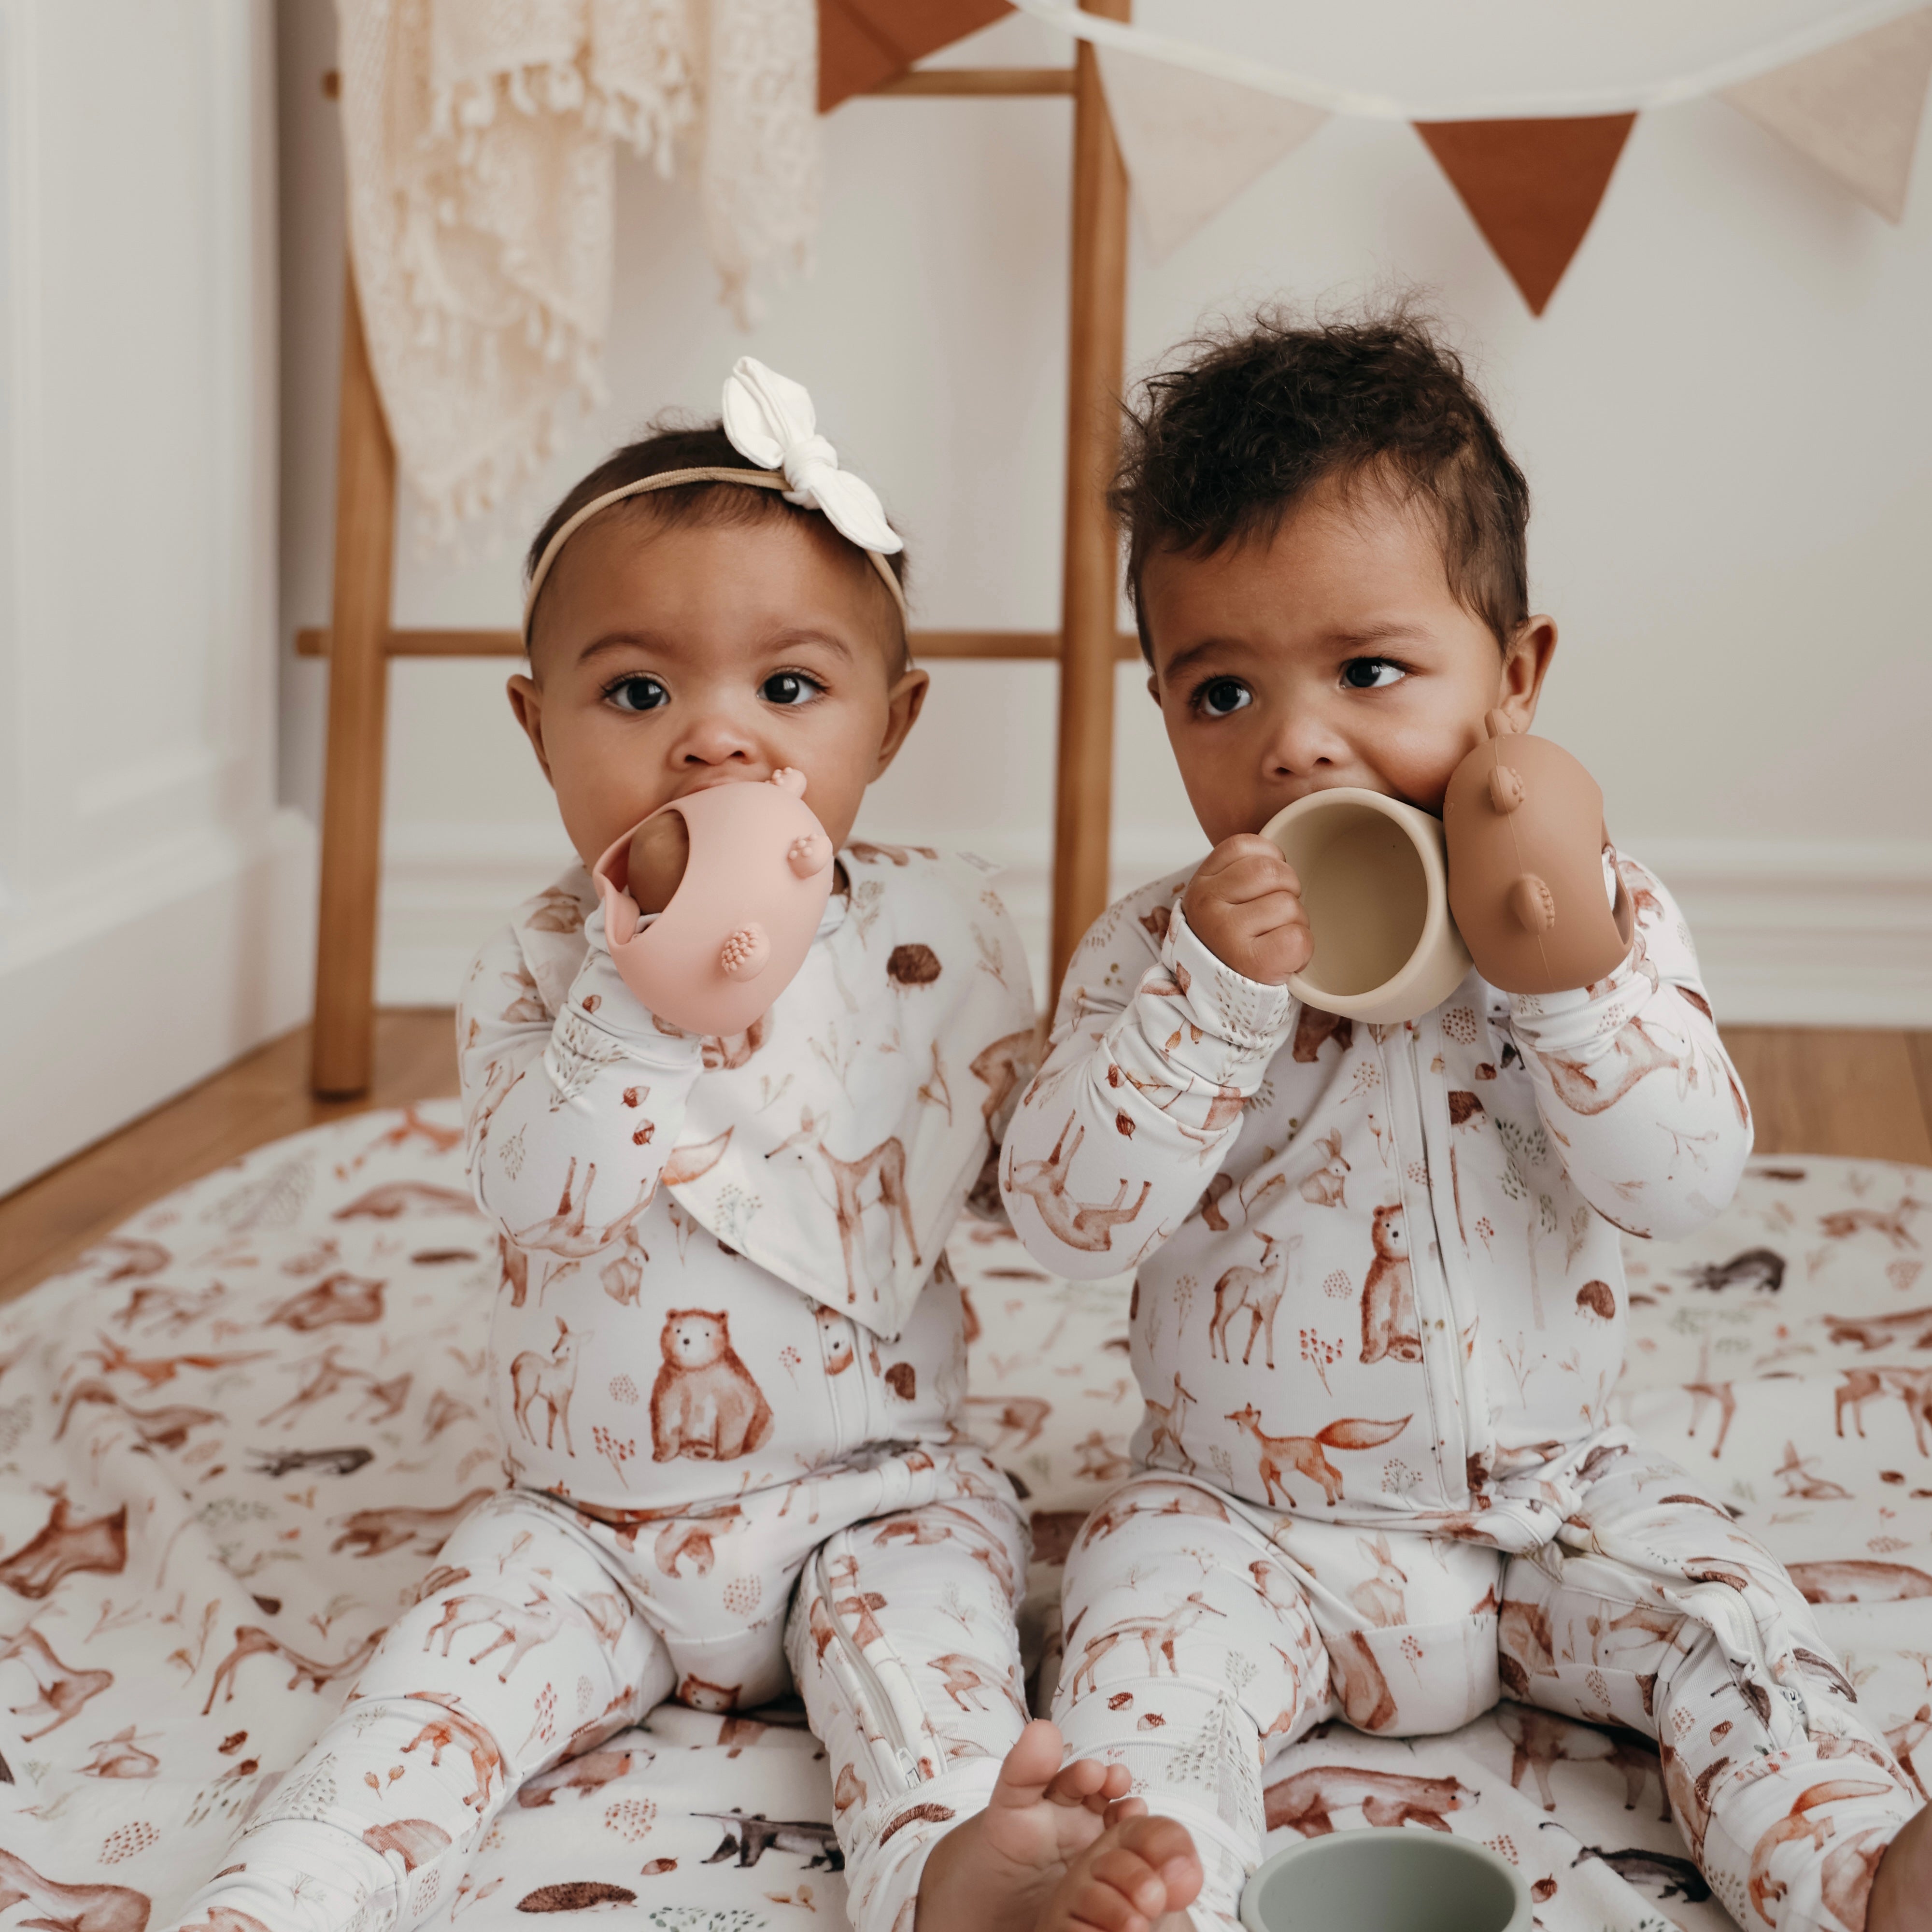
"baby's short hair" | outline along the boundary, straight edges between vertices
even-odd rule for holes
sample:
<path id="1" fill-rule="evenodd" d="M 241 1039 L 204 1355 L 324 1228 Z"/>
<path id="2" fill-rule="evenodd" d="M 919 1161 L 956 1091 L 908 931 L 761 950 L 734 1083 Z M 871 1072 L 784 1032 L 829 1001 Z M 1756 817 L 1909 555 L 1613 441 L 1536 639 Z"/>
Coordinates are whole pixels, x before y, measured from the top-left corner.
<path id="1" fill-rule="evenodd" d="M 848 561 L 878 588 L 903 653 L 906 649 L 904 624 L 866 554 L 842 536 L 823 514 L 788 502 L 781 491 L 724 482 L 692 482 L 629 498 L 613 506 L 614 513 L 654 520 L 661 528 L 790 522 L 813 541 Z M 574 486 L 550 512 L 530 546 L 524 565 L 526 582 L 532 575 L 554 536 L 581 508 L 624 486 L 676 470 L 706 468 L 744 470 L 755 467 L 730 444 L 719 420 L 691 423 L 666 416 L 650 423 L 643 437 L 615 451 Z M 903 549 L 884 559 L 903 589 L 906 580 L 906 554 Z M 530 613 L 533 635 L 536 612 Z"/>
<path id="2" fill-rule="evenodd" d="M 1322 482 L 1383 481 L 1425 506 L 1437 522 L 1450 589 L 1507 646 L 1528 615 L 1526 533 L 1528 489 L 1460 358 L 1413 305 L 1404 303 L 1351 320 L 1309 324 L 1282 308 L 1263 309 L 1242 325 L 1207 333 L 1182 346 L 1186 360 L 1147 379 L 1127 407 L 1127 428 L 1109 501 L 1129 536 L 1128 578 L 1144 652 L 1153 661 L 1141 590 L 1145 560 L 1158 550 L 1208 556 L 1232 543 L 1272 536 L 1291 507 Z"/>

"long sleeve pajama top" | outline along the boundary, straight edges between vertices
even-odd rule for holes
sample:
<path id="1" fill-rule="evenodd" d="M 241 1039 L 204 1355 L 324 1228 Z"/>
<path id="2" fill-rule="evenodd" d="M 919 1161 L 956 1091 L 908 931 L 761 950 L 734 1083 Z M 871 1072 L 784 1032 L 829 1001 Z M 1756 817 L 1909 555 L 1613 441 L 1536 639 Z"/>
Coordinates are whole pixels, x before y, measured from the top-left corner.
<path id="1" fill-rule="evenodd" d="M 505 1273 L 491 1322 L 492 1383 L 501 1431 L 518 1484 L 604 1510 L 674 1509 L 795 1481 L 876 1442 L 950 1440 L 964 1390 L 961 1304 L 945 1270 L 943 1244 L 1034 1052 L 1030 992 L 1022 947 L 998 896 L 964 864 L 910 848 L 856 844 L 841 854 L 850 890 L 833 897 L 805 964 L 766 1016 L 742 1036 L 704 1040 L 659 1024 L 625 986 L 610 958 L 589 877 L 580 866 L 524 907 L 476 959 L 458 1016 L 471 1180 L 478 1204 L 500 1229 Z"/>
<path id="2" fill-rule="evenodd" d="M 1238 1497 L 1342 1522 L 1464 1535 L 1518 1550 L 1546 1543 L 1562 1519 L 1622 1361 L 1626 1302 L 1618 1230 L 1670 1238 L 1694 1229 L 1730 1199 L 1752 1144 L 1749 1110 L 1705 998 L 1688 930 L 1670 894 L 1639 865 L 1618 860 L 1638 913 L 1631 955 L 1606 980 L 1582 990 L 1536 998 L 1503 994 L 1472 972 L 1440 1006 L 1405 1025 L 1352 1024 L 1233 972 L 1190 931 L 1181 904 L 1190 872 L 1131 894 L 1095 923 L 1069 967 L 1045 1061 L 1006 1136 L 1000 1181 L 1016 1229 L 1040 1265 L 1074 1278 L 1136 1270 L 1131 1348 L 1147 1408 L 1134 1448 L 1144 1465 L 1197 1475 Z"/>

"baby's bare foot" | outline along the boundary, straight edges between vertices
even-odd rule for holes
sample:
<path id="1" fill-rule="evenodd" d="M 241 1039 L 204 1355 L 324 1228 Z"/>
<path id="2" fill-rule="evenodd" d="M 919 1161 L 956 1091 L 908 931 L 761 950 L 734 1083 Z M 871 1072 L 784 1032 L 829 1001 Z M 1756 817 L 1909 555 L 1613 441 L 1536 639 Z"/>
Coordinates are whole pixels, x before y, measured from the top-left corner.
<path id="1" fill-rule="evenodd" d="M 1129 1778 L 1124 1769 L 1084 1759 L 1062 1767 L 1063 1742 L 1053 1724 L 1037 1720 L 1028 1726 L 1005 1760 L 987 1808 L 940 1839 L 928 1856 L 918 1894 L 915 1932 L 1031 1932 L 1072 1862 L 1120 1812 Z"/>
<path id="2" fill-rule="evenodd" d="M 1923 1808 L 1911 1818 L 1885 1850 L 1870 1883 L 1865 1917 L 1866 1932 L 1928 1932 L 1932 1927 L 1932 1808 Z"/>
<path id="3" fill-rule="evenodd" d="M 1172 1820 L 1137 1814 L 1112 1822 L 1077 1859 L 1036 1921 L 1033 1932 L 1188 1932 L 1193 1923 L 1184 1909 L 1197 1896 L 1202 1880 L 1202 1865 L 1186 1828 Z"/>

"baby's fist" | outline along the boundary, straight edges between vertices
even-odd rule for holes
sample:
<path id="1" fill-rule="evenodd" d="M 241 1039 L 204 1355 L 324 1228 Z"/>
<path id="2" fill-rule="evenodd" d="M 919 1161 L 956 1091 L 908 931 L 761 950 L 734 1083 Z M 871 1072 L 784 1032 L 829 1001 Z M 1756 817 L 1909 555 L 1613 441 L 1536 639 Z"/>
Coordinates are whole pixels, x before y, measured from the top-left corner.
<path id="1" fill-rule="evenodd" d="M 1244 977 L 1261 983 L 1280 985 L 1306 965 L 1314 946 L 1300 898 L 1299 878 L 1276 846 L 1258 835 L 1237 835 L 1218 844 L 1196 872 L 1184 897 L 1184 910 L 1190 927 L 1222 962 Z"/>

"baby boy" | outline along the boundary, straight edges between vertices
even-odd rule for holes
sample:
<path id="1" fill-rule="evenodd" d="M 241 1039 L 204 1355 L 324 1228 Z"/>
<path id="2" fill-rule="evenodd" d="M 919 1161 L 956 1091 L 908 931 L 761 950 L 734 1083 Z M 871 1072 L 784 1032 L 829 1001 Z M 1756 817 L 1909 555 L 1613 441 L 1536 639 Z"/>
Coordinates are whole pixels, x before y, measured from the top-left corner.
<path id="1" fill-rule="evenodd" d="M 1069 1750 L 1126 1768 L 1149 1816 L 1120 1816 L 1076 1862 L 1040 1924 L 1144 1932 L 1151 1922 L 1229 1928 L 1263 1839 L 1262 1767 L 1324 1718 L 1387 1737 L 1450 1732 L 1509 1696 L 1657 1738 L 1672 1812 L 1716 1895 L 1742 1924 L 1808 1932 L 1932 1922 L 1925 1818 L 1788 1577 L 1699 1485 L 1610 1421 L 1626 1313 L 1618 1232 L 1671 1238 L 1696 1228 L 1730 1198 L 1752 1143 L 1748 1105 L 1713 1022 L 1685 924 L 1663 885 L 1628 856 L 1612 855 L 1637 916 L 1629 956 L 1600 982 L 1535 998 L 1502 993 L 1473 971 L 1438 1007 L 1404 1025 L 1358 1024 L 1299 1004 L 1285 986 L 1316 948 L 1294 872 L 1258 829 L 1283 807 L 1323 788 L 1362 787 L 1439 814 L 1448 778 L 1498 710 L 1514 730 L 1529 727 L 1557 639 L 1527 599 L 1526 482 L 1454 356 L 1400 313 L 1324 328 L 1264 316 L 1149 383 L 1115 490 L 1150 683 L 1210 854 L 1107 911 L 1071 962 L 1048 1048 L 1005 1139 L 1000 1185 L 1019 1235 L 1042 1266 L 1076 1278 L 1136 1268 L 1131 1348 L 1145 1404 L 1134 1477 L 1089 1519 L 1066 1572 L 1065 1661 L 1053 1711 Z"/>

